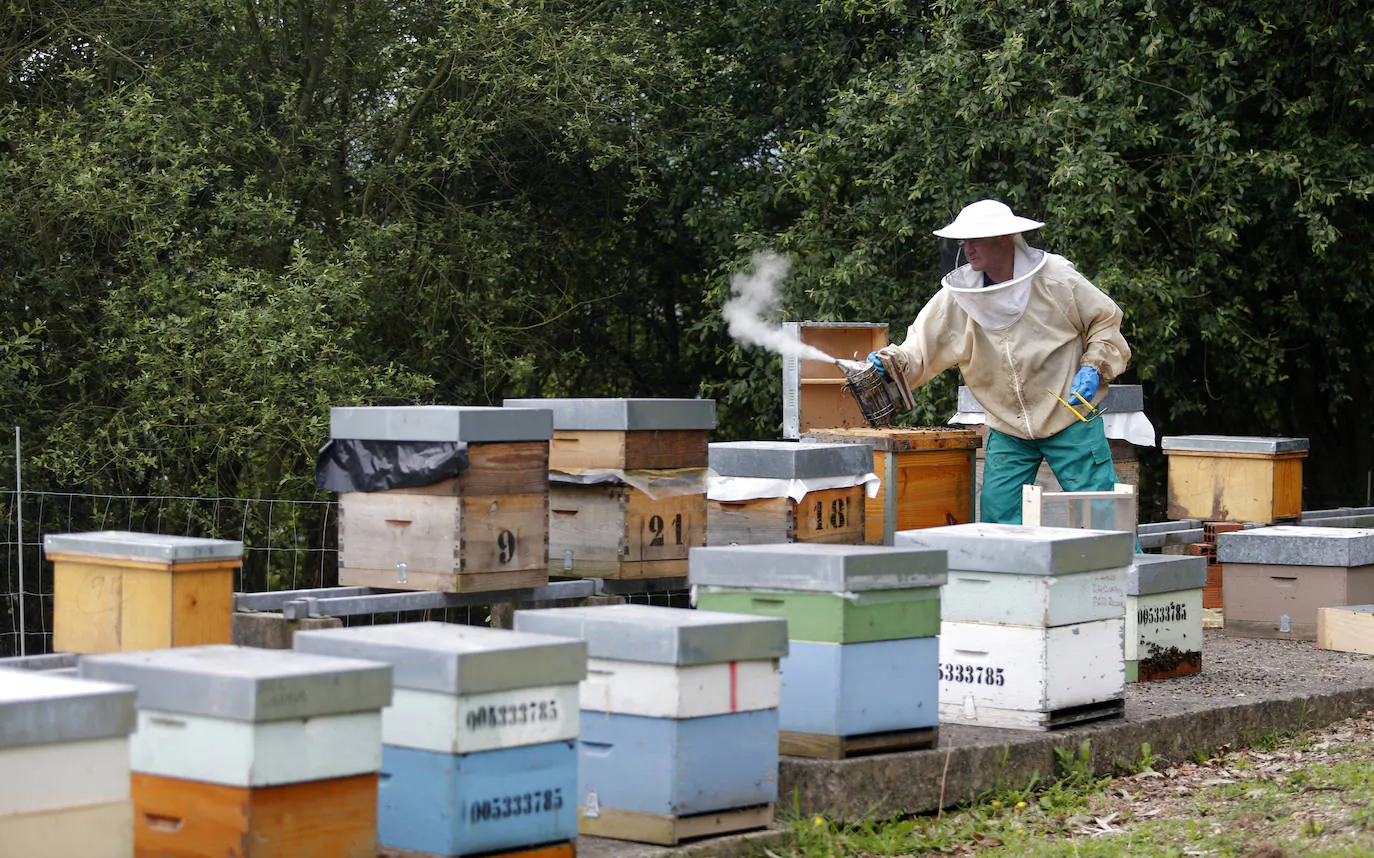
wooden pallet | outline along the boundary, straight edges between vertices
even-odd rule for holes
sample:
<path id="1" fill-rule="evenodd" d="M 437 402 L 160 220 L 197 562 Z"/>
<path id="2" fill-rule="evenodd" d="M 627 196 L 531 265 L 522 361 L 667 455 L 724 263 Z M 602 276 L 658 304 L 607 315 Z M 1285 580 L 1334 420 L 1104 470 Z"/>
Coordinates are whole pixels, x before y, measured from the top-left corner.
<path id="1" fill-rule="evenodd" d="M 915 730 L 895 731 L 849 736 L 832 736 L 781 731 L 779 735 L 780 754 L 834 760 L 864 755 L 925 749 L 933 747 L 938 743 L 938 726 Z"/>
<path id="2" fill-rule="evenodd" d="M 1071 707 L 1045 712 L 978 707 L 976 720 L 971 720 L 964 715 L 964 707 L 960 704 L 940 704 L 940 722 L 975 726 L 1050 731 L 1093 721 L 1122 717 L 1125 709 L 1124 697 L 1111 700 Z"/>
<path id="3" fill-rule="evenodd" d="M 576 858 L 576 846 L 574 841 L 564 841 L 564 842 L 534 846 L 513 851 L 490 852 L 465 857 L 468 858 Z M 410 850 L 382 847 L 379 851 L 379 858 L 448 858 L 444 856 Z"/>
<path id="4" fill-rule="evenodd" d="M 767 804 L 684 816 L 667 815 L 630 811 L 601 807 L 594 818 L 586 816 L 583 807 L 579 806 L 579 834 L 671 846 L 687 840 L 764 828 L 772 823 L 774 815 L 774 804 Z"/>

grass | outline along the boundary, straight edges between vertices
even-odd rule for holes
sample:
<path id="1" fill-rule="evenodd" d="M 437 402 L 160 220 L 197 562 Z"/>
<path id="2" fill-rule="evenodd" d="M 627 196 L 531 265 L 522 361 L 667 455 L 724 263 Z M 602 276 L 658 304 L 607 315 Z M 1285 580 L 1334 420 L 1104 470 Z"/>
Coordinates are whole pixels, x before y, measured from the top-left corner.
<path id="1" fill-rule="evenodd" d="M 1094 773 L 1089 743 L 1057 750 L 1057 771 L 1048 779 L 1037 778 L 1020 789 L 1002 789 L 944 813 L 844 824 L 819 816 L 788 819 L 786 838 L 765 850 L 773 858 L 807 858 L 950 855 L 1025 856 L 1137 856 L 1165 858 L 1200 855 L 1287 858 L 1291 856 L 1374 856 L 1374 713 L 1367 713 L 1320 731 L 1270 731 L 1243 748 L 1218 756 L 1170 765 L 1144 744 L 1137 759 L 1117 762 L 1118 776 L 1106 777 Z"/>

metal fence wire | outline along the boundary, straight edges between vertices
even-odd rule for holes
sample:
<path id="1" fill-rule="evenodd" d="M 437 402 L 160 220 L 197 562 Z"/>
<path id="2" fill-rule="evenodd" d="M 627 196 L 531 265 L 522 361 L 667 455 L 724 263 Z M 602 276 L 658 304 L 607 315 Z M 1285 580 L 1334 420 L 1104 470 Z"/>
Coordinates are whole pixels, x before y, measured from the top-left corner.
<path id="1" fill-rule="evenodd" d="M 243 565 L 235 580 L 235 592 L 258 592 L 335 586 L 337 582 L 337 503 L 332 500 L 309 501 L 163 496 L 124 496 L 9 490 L 0 492 L 0 649 L 0 657 L 52 652 L 53 568 L 41 551 L 44 535 L 101 531 L 128 531 L 238 540 L 244 543 Z M 464 608 L 347 618 L 348 626 L 429 619 L 476 625 L 488 625 L 490 613 L 484 608 Z"/>

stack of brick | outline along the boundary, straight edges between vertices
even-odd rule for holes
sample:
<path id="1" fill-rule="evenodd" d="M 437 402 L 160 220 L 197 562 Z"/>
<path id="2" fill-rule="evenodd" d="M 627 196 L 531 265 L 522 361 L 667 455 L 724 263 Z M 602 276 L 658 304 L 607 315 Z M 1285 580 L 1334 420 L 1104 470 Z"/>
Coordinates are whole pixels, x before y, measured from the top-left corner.
<path id="1" fill-rule="evenodd" d="M 1203 599 L 1202 608 L 1207 609 L 1223 609 L 1223 569 L 1217 558 L 1217 540 L 1219 535 L 1244 529 L 1244 525 L 1238 522 L 1224 521 L 1205 521 L 1203 525 L 1203 542 L 1188 544 L 1188 555 L 1204 557 L 1207 564 L 1207 578 L 1203 590 Z"/>

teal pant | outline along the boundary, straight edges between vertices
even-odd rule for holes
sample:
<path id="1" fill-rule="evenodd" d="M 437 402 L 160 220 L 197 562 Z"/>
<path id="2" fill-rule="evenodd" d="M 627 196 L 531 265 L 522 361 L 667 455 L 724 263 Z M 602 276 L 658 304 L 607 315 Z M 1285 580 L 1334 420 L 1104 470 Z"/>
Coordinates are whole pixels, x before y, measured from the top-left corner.
<path id="1" fill-rule="evenodd" d="M 1042 460 L 1047 461 L 1063 490 L 1071 492 L 1088 491 L 1112 491 L 1117 480 L 1109 444 L 1100 419 L 1087 423 L 1077 422 L 1048 439 L 1025 440 L 990 429 L 987 436 L 981 500 L 981 520 L 986 523 L 1022 524 L 1022 486 L 1033 483 Z"/>

